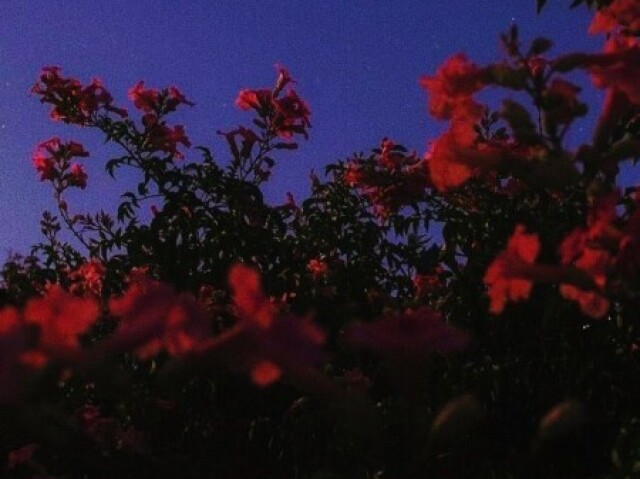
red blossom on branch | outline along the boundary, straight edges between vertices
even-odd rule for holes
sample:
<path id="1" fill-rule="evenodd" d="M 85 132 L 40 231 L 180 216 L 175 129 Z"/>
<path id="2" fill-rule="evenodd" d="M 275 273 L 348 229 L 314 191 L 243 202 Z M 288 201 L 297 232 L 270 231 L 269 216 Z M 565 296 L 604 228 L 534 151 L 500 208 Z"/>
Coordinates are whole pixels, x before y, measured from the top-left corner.
<path id="1" fill-rule="evenodd" d="M 79 142 L 71 141 L 64 143 L 57 136 L 45 141 L 38 145 L 32 159 L 33 165 L 40 177 L 40 181 L 52 181 L 58 178 L 66 179 L 68 186 L 86 187 L 87 176 L 82 166 L 78 164 L 71 165 L 70 160 L 75 157 L 86 157 L 90 155 Z"/>
<path id="2" fill-rule="evenodd" d="M 167 126 L 165 122 L 160 120 L 154 113 L 149 113 L 143 116 L 143 123 L 145 127 L 145 135 L 148 137 L 149 151 L 162 151 L 181 159 L 185 157 L 178 149 L 178 144 L 181 144 L 188 148 L 192 145 L 188 137 L 187 138 L 183 125 L 178 125 L 171 127 Z"/>
<path id="3" fill-rule="evenodd" d="M 274 89 L 242 89 L 235 101 L 236 106 L 242 110 L 255 110 L 258 115 L 267 122 L 268 128 L 275 134 L 284 139 L 291 139 L 296 133 L 308 138 L 307 129 L 311 126 L 310 121 L 311 112 L 307 104 L 291 86 L 294 82 L 288 71 L 282 67 L 278 67 L 279 72 Z"/>
<path id="4" fill-rule="evenodd" d="M 61 69 L 55 66 L 51 66 L 43 68 L 38 81 L 32 88 L 31 92 L 39 96 L 41 103 L 48 103 L 54 106 L 50 115 L 53 120 L 82 125 L 90 124 L 96 119 L 95 115 L 101 110 L 114 113 L 122 118 L 127 116 L 126 110 L 113 106 L 113 98 L 99 79 L 94 79 L 89 85 L 83 86 L 76 78 L 66 78 L 60 75 Z"/>
<path id="5" fill-rule="evenodd" d="M 87 179 L 88 177 L 85 171 L 83 165 L 76 163 L 71 166 L 67 179 L 69 186 L 74 186 L 83 189 L 87 186 Z"/>
<path id="6" fill-rule="evenodd" d="M 143 112 L 148 113 L 155 111 L 158 106 L 158 102 L 160 94 L 159 90 L 150 88 L 144 88 L 144 81 L 140 81 L 128 91 L 128 96 L 131 101 L 133 101 L 135 107 Z"/>
<path id="7" fill-rule="evenodd" d="M 172 86 L 162 91 L 154 88 L 144 88 L 144 81 L 140 81 L 135 85 L 129 89 L 128 94 L 129 99 L 133 102 L 135 107 L 145 113 L 167 113 L 175 111 L 179 105 L 183 104 L 194 107 L 194 103 L 186 99 L 185 95 L 176 87 Z"/>

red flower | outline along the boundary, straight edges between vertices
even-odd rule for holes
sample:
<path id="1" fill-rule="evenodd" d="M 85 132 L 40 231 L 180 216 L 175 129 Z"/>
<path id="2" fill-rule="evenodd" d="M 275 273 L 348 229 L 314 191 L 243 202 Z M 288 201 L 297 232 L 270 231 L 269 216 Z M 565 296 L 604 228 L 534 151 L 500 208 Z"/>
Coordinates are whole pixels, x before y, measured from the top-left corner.
<path id="1" fill-rule="evenodd" d="M 37 348 L 32 351 L 29 358 L 30 362 L 35 359 L 41 358 L 40 363 L 44 363 L 49 357 L 54 357 L 59 354 L 76 351 L 80 349 L 79 336 L 85 333 L 97 320 L 99 313 L 98 304 L 92 299 L 75 297 L 66 292 L 58 284 L 49 288 L 43 297 L 32 299 L 27 303 L 24 312 L 24 319 L 27 324 L 33 324 L 39 327 L 39 339 Z"/>
<path id="2" fill-rule="evenodd" d="M 597 57 L 590 69 L 593 83 L 598 89 L 611 88 L 623 92 L 633 104 L 640 105 L 640 62 L 640 46 L 636 38 L 613 35 L 607 41 L 605 48 L 605 54 Z"/>
<path id="3" fill-rule="evenodd" d="M 112 97 L 99 79 L 95 79 L 84 88 L 77 78 L 65 78 L 60 75 L 60 67 L 44 67 L 38 81 L 32 88 L 31 92 L 40 96 L 40 102 L 52 104 L 53 108 L 50 115 L 53 120 L 83 125 L 91 123 L 95 120 L 94 116 L 100 109 L 117 114 L 122 117 L 128 116 L 126 110 L 114 107 Z"/>
<path id="4" fill-rule="evenodd" d="M 423 76 L 421 80 L 421 86 L 426 89 L 429 95 L 429 110 L 432 116 L 439 119 L 450 119 L 458 104 L 468 102 L 472 95 L 483 88 L 485 84 L 483 80 L 483 70 L 468 60 L 464 53 L 458 53 L 448 59 L 437 71 L 435 76 Z"/>
<path id="5" fill-rule="evenodd" d="M 79 142 L 71 141 L 64 143 L 57 137 L 53 137 L 38 145 L 32 159 L 33 164 L 40 177 L 40 181 L 53 180 L 66 171 L 72 157 L 86 157 L 90 155 Z M 66 176 L 71 186 L 79 186 L 83 188 L 86 186 L 86 174 L 80 165 L 73 165 L 70 172 Z"/>
<path id="6" fill-rule="evenodd" d="M 181 355 L 193 350 L 207 334 L 208 330 L 204 308 L 190 295 L 177 293 L 171 286 L 148 279 L 141 282 L 131 284 L 122 297 L 109 300 L 109 307 L 112 314 L 121 319 L 118 329 L 111 339 L 111 347 L 120 350 L 134 349 L 139 357 L 145 359 L 155 356 L 163 349 L 172 355 Z"/>
<path id="7" fill-rule="evenodd" d="M 257 361 L 252 368 L 250 373 L 252 381 L 259 387 L 266 387 L 280 379 L 282 375 L 282 370 L 278 365 L 269 360 L 263 359 Z"/>
<path id="8" fill-rule="evenodd" d="M 544 58 L 540 56 L 533 56 L 527 60 L 527 66 L 531 74 L 532 75 L 537 78 L 541 78 L 543 76 L 546 69 L 550 62 Z"/>
<path id="9" fill-rule="evenodd" d="M 314 258 L 309 261 L 307 268 L 311 273 L 315 281 L 316 280 L 324 276 L 328 273 L 329 269 L 328 265 L 325 261 L 319 260 Z"/>
<path id="10" fill-rule="evenodd" d="M 228 281 L 229 285 L 234 293 L 233 299 L 238 316 L 252 324 L 264 329 L 269 328 L 272 324 L 276 315 L 276 310 L 274 306 L 263 293 L 262 288 L 261 279 L 258 273 L 252 268 L 242 264 L 237 264 L 230 271 Z"/>
<path id="11" fill-rule="evenodd" d="M 584 290 L 570 284 L 561 284 L 559 289 L 561 294 L 565 299 L 577 302 L 582 312 L 586 315 L 596 319 L 602 318 L 609 310 L 610 306 L 610 302 L 606 298 L 596 291 L 592 290 Z"/>
<path id="12" fill-rule="evenodd" d="M 427 274 L 417 274 L 412 281 L 418 298 L 422 298 L 431 293 L 441 291 L 445 285 L 444 278 L 444 269 L 440 266 L 436 266 Z"/>
<path id="13" fill-rule="evenodd" d="M 70 290 L 72 293 L 78 295 L 89 294 L 97 297 L 101 297 L 102 286 L 105 270 L 103 263 L 99 259 L 93 258 L 73 271 L 70 272 L 68 278 L 71 283 Z"/>
<path id="14" fill-rule="evenodd" d="M 87 175 L 82 165 L 76 163 L 71 166 L 70 171 L 68 177 L 68 182 L 70 186 L 78 187 L 84 189 L 87 185 Z"/>
<path id="15" fill-rule="evenodd" d="M 296 377 L 308 375 L 311 366 L 323 357 L 319 347 L 325 342 L 325 334 L 308 318 L 301 318 L 291 315 L 281 314 L 277 307 L 263 293 L 259 273 L 252 268 L 238 263 L 231 269 L 229 275 L 229 283 L 233 293 L 235 309 L 239 321 L 235 328 L 228 332 L 228 337 L 239 338 L 236 348 L 240 354 L 236 355 L 230 354 L 240 367 L 250 370 L 252 379 L 256 385 L 266 386 L 274 382 L 284 373 L 289 373 Z"/>
<path id="16" fill-rule="evenodd" d="M 477 169 L 472 166 L 459 161 L 460 156 L 458 153 L 459 147 L 457 138 L 452 132 L 447 132 L 435 141 L 434 141 L 425 157 L 429 168 L 430 177 L 433 184 L 439 191 L 443 191 L 460 186 L 476 174 Z"/>
<path id="17" fill-rule="evenodd" d="M 241 90 L 235 102 L 236 106 L 243 110 L 255 110 L 259 116 L 266 120 L 272 132 L 283 138 L 288 139 L 295 134 L 301 134 L 307 139 L 307 129 L 310 125 L 310 111 L 308 106 L 290 86 L 293 80 L 287 70 L 278 66 L 279 71 L 274 90 L 264 89 L 249 89 Z M 286 86 L 286 93 L 281 95 Z"/>
<path id="18" fill-rule="evenodd" d="M 275 100 L 275 111 L 272 124 L 280 137 L 287 138 L 291 138 L 295 132 L 301 134 L 306 138 L 308 137 L 306 130 L 310 126 L 310 117 L 311 113 L 307 104 L 295 91 L 290 89 L 284 97 Z"/>
<path id="19" fill-rule="evenodd" d="M 246 110 L 253 109 L 262 114 L 266 114 L 273 106 L 273 95 L 270 89 L 260 89 L 258 90 L 241 90 L 235 101 L 237 107 L 242 110 Z"/>
<path id="20" fill-rule="evenodd" d="M 523 266 L 533 264 L 539 253 L 540 245 L 538 236 L 534 234 L 527 234 L 524 225 L 518 225 L 509 240 L 506 249 L 497 256 L 488 268 L 483 280 L 488 287 L 488 295 L 490 299 L 490 311 L 496 315 L 503 311 L 507 301 L 520 301 L 529 297 L 533 286 L 533 282 L 523 277 Z"/>
<path id="21" fill-rule="evenodd" d="M 46 156 L 40 152 L 36 152 L 32 159 L 33 164 L 39 176 L 40 181 L 49 181 L 53 180 L 56 176 L 57 171 L 56 169 L 54 160 L 51 158 Z"/>
<path id="22" fill-rule="evenodd" d="M 146 113 L 154 112 L 157 109 L 160 93 L 157 89 L 150 88 L 146 89 L 144 87 L 144 81 L 140 81 L 128 91 L 128 96 L 130 100 L 134 102 L 134 106 Z"/>
<path id="23" fill-rule="evenodd" d="M 616 263 L 614 252 L 620 250 L 625 242 L 625 235 L 612 225 L 617 217 L 615 209 L 618 198 L 618 194 L 610 194 L 597 200 L 589 213 L 586 228 L 577 228 L 565 237 L 559 248 L 560 258 L 562 264 L 574 266 L 584 273 L 592 283 L 590 288 L 583 288 L 573 284 L 561 284 L 560 292 L 566 299 L 578 302 L 583 313 L 593 318 L 601 318 L 609 311 L 610 302 L 601 294 L 608 282 L 608 277 L 614 270 Z"/>
<path id="24" fill-rule="evenodd" d="M 175 86 L 170 86 L 168 90 L 168 94 L 167 99 L 165 105 L 166 111 L 174 111 L 180 104 L 184 104 L 190 106 L 194 106 L 195 104 L 187 99 Z"/>
<path id="25" fill-rule="evenodd" d="M 357 164 L 353 162 L 348 162 L 346 166 L 343 177 L 344 181 L 348 186 L 353 187 L 360 185 L 362 181 L 363 175 L 360 168 Z"/>
<path id="26" fill-rule="evenodd" d="M 589 29 L 589 33 L 593 34 L 602 33 L 609 33 L 615 30 L 620 26 L 635 32 L 640 31 L 640 3 L 636 0 L 614 0 L 611 4 L 598 10 L 594 17 Z"/>
<path id="27" fill-rule="evenodd" d="M 177 149 L 179 143 L 187 147 L 191 147 L 191 143 L 185 132 L 183 125 L 177 125 L 172 128 L 167 126 L 163 121 L 159 121 L 155 114 L 149 113 L 143 116 L 143 123 L 146 128 L 146 134 L 149 138 L 150 148 L 153 151 L 162 151 L 170 154 L 178 158 L 182 158 L 185 156 Z"/>

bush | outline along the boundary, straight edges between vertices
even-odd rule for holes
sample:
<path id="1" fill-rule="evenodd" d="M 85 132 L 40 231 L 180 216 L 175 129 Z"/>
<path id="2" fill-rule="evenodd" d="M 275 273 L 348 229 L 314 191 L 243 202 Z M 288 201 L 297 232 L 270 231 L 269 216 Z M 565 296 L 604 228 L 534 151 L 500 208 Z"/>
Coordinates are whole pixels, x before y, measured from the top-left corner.
<path id="1" fill-rule="evenodd" d="M 90 183 L 81 161 L 89 154 L 80 143 L 55 137 L 40 143 L 32 159 L 39 179 L 51 186 L 57 212 L 44 212 L 41 223 L 44 240 L 26 255 L 9 258 L 2 269 L 0 324 L 0 436 L 4 473 L 10 477 L 219 477 L 346 478 L 479 477 L 630 477 L 637 469 L 640 384 L 638 321 L 640 257 L 640 205 L 637 187 L 621 189 L 620 164 L 640 158 L 640 9 L 630 0 L 573 3 L 598 8 L 589 32 L 608 36 L 604 52 L 550 56 L 552 41 L 537 37 L 525 49 L 515 26 L 501 36 L 507 59 L 481 67 L 462 54 L 453 55 L 433 74 L 422 77 L 430 115 L 450 125 L 423 156 L 385 137 L 372 152 L 327 165 L 324 180 L 311 173 L 311 195 L 299 203 L 290 195 L 284 205 L 268 205 L 260 191 L 281 158 L 309 136 L 311 112 L 286 69 L 278 66 L 274 87 L 240 91 L 235 104 L 252 116 L 248 124 L 219 132 L 228 144 L 228 160 L 220 163 L 209 148 L 194 147 L 185 159 L 191 145 L 184 126 L 171 124 L 171 113 L 194 104 L 177 88 L 149 88 L 141 81 L 127 92 L 134 111 L 120 107 L 99 79 L 86 85 L 55 67 L 45 67 L 32 90 L 51 110 L 51 119 L 93 130 L 122 151 L 104 165 L 113 178 L 124 167 L 138 172 L 138 186 L 122 193 L 117 212 L 75 213 L 66 192 Z M 579 87 L 566 78 L 585 73 L 606 96 L 591 140 L 571 151 L 565 138 L 574 121 L 589 114 Z M 475 97 L 488 86 L 513 93 L 494 111 Z"/>

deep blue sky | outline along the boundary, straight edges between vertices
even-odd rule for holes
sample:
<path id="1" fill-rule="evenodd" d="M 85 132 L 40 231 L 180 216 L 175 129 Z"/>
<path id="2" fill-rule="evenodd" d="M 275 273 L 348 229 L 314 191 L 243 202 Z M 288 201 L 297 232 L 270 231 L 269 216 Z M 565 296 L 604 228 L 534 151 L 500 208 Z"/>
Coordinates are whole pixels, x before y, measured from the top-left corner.
<path id="1" fill-rule="evenodd" d="M 602 39 L 586 37 L 589 15 L 585 9 L 569 11 L 569 0 L 556 0 L 538 17 L 533 0 L 413 0 L 393 2 L 365 0 L 245 1 L 112 0 L 104 2 L 48 0 L 3 0 L 0 24 L 0 256 L 10 250 L 27 253 L 28 246 L 40 239 L 39 220 L 42 209 L 53 208 L 48 185 L 38 182 L 30 160 L 35 144 L 54 135 L 83 141 L 93 155 L 85 162 L 89 172 L 89 188 L 71 197 L 70 210 L 113 210 L 120 187 L 104 173 L 103 166 L 108 156 L 95 133 L 48 121 L 48 109 L 28 93 L 43 65 L 55 65 L 84 82 L 98 75 L 120 104 L 126 104 L 126 91 L 141 78 L 151 87 L 176 85 L 197 104 L 174 119 L 184 124 L 193 143 L 212 146 L 220 161 L 226 160 L 224 144 L 214 131 L 232 127 L 249 118 L 234 108 L 234 100 L 240 88 L 272 85 L 275 62 L 287 66 L 298 81 L 298 92 L 309 102 L 312 112 L 311 140 L 294 153 L 283 154 L 267 193 L 272 202 L 284 201 L 285 193 L 292 190 L 298 199 L 308 191 L 308 170 L 322 171 L 322 165 L 376 145 L 385 135 L 422 153 L 443 126 L 427 117 L 424 92 L 417 86 L 421 74 L 433 72 L 447 56 L 462 50 L 479 63 L 499 60 L 501 54 L 496 37 L 515 20 L 526 40 L 542 33 L 557 42 L 555 52 L 598 49 Z M 186 156 L 195 158 L 195 150 Z"/>

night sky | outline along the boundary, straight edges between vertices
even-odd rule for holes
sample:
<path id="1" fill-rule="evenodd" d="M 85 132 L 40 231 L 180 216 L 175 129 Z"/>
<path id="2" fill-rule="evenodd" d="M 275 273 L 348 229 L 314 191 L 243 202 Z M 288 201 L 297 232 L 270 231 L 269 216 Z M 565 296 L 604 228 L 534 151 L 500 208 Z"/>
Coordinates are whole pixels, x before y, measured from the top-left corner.
<path id="1" fill-rule="evenodd" d="M 34 0 L 3 0 L 0 21 L 0 176 L 0 246 L 3 256 L 10 251 L 26 253 L 30 245 L 40 240 L 39 221 L 42 210 L 54 208 L 49 185 L 38 181 L 30 160 L 36 144 L 52 136 L 81 141 L 92 154 L 86 161 L 90 186 L 69 196 L 70 212 L 113 211 L 124 185 L 132 183 L 131 175 L 123 174 L 117 184 L 103 170 L 111 149 L 105 148 L 96 132 L 49 121 L 47 108 L 28 93 L 43 65 L 60 65 L 63 74 L 79 78 L 84 83 L 95 77 L 101 78 L 118 103 L 133 111 L 125 92 L 140 79 L 152 87 L 178 86 L 197 106 L 183 109 L 170 123 L 183 123 L 193 144 L 211 146 L 221 164 L 228 159 L 222 139 L 214 132 L 231 128 L 251 118 L 234 107 L 234 99 L 241 88 L 271 86 L 275 76 L 274 63 L 284 64 L 298 81 L 297 91 L 309 102 L 312 113 L 311 139 L 297 151 L 282 154 L 266 193 L 272 203 L 282 203 L 288 190 L 300 199 L 308 193 L 308 174 L 312 168 L 321 173 L 323 165 L 376 146 L 385 135 L 423 154 L 429 141 L 446 126 L 427 117 L 425 95 L 418 84 L 421 74 L 430 73 L 449 55 L 462 50 L 478 64 L 500 60 L 498 34 L 516 21 L 525 41 L 542 34 L 556 41 L 554 52 L 599 49 L 603 39 L 586 36 L 590 16 L 585 8 L 569 11 L 569 0 L 555 0 L 540 16 L 536 16 L 534 0 L 414 0 L 393 2 L 352 0 L 226 1 L 112 0 L 107 2 Z M 588 123 L 575 125 L 572 142 L 588 135 Z M 599 102 L 599 94 L 590 90 L 587 95 L 591 104 Z M 197 151 L 189 150 L 186 159 L 197 159 Z"/>

